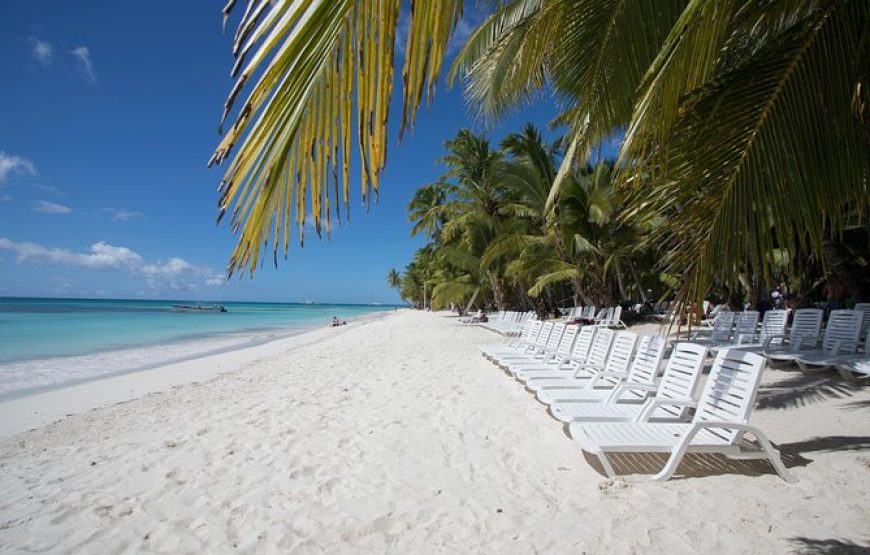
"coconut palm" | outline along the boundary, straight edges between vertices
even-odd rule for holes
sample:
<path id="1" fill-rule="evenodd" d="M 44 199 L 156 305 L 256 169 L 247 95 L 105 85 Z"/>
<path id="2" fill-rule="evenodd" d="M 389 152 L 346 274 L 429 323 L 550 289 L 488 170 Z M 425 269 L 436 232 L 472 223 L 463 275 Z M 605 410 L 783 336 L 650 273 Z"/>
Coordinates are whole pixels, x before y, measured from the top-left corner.
<path id="1" fill-rule="evenodd" d="M 396 269 L 390 269 L 386 277 L 387 282 L 390 288 L 396 289 L 401 295 L 401 290 L 402 280 L 400 275 Z"/>
<path id="2" fill-rule="evenodd" d="M 866 80 L 870 67 L 870 4 L 862 0 L 796 0 L 770 3 L 747 0 L 664 2 L 639 2 L 608 0 L 552 1 L 518 0 L 505 3 L 472 35 L 454 65 L 453 76 L 463 72 L 468 78 L 466 92 L 483 113 L 497 116 L 549 85 L 568 107 L 560 119 L 570 125 L 568 154 L 549 198 L 553 203 L 574 159 L 616 129 L 628 127 L 622 150 L 620 183 L 630 209 L 625 216 L 632 221 L 662 219 L 653 239 L 667 250 L 661 268 L 683 277 L 683 295 L 698 297 L 714 278 L 733 282 L 742 271 L 768 278 L 771 268 L 769 252 L 778 247 L 792 251 L 803 248 L 822 255 L 824 240 L 841 235 L 852 212 L 867 214 L 870 167 L 870 113 Z"/>
<path id="3" fill-rule="evenodd" d="M 623 218 L 634 223 L 663 219 L 654 231 L 656 243 L 667 248 L 661 268 L 682 278 L 684 295 L 699 297 L 714 278 L 727 282 L 745 271 L 764 277 L 771 271 L 769 252 L 777 248 L 823 254 L 823 241 L 839 237 L 852 213 L 864 219 L 870 207 L 870 95 L 866 81 L 870 70 L 870 4 L 865 0 L 721 0 L 505 0 L 471 36 L 457 58 L 452 74 L 465 79 L 467 94 L 480 113 L 496 117 L 548 88 L 566 108 L 559 121 L 568 125 L 566 156 L 548 197 L 553 206 L 577 161 L 612 133 L 628 129 L 621 153 L 619 182 L 628 208 Z M 307 212 L 314 215 L 316 229 L 329 231 L 329 215 L 347 202 L 351 138 L 356 135 L 364 199 L 377 191 L 386 156 L 386 118 L 393 78 L 393 57 L 400 0 L 311 0 L 303 2 L 251 0 L 233 42 L 241 71 L 227 104 L 227 113 L 248 79 L 260 75 L 212 160 L 224 161 L 235 143 L 242 142 L 222 181 L 221 211 L 232 208 L 233 227 L 241 233 L 229 269 L 255 268 L 264 242 L 287 249 L 291 219 L 298 226 L 301 241 Z M 431 98 L 451 31 L 462 12 L 461 0 L 412 2 L 404 65 L 402 127 L 411 124 L 425 88 Z"/>
<path id="4" fill-rule="evenodd" d="M 451 188 L 449 183 L 442 181 L 438 181 L 418 188 L 408 206 L 408 219 L 415 223 L 410 232 L 412 237 L 420 233 L 425 233 L 427 238 L 437 240 L 441 230 L 446 220 L 446 201 Z"/>

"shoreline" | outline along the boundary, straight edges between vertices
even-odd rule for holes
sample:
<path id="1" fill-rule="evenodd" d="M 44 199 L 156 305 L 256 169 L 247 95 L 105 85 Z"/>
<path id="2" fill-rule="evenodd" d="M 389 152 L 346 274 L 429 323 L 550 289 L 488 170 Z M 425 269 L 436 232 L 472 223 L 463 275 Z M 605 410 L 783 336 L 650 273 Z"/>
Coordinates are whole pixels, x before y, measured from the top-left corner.
<path id="1" fill-rule="evenodd" d="M 0 439 L 38 428 L 72 415 L 103 407 L 134 400 L 143 396 L 191 383 L 202 382 L 224 373 L 239 369 L 262 358 L 304 346 L 328 336 L 328 332 L 345 330 L 367 324 L 394 313 L 390 311 L 367 313 L 341 327 L 323 326 L 299 328 L 296 332 L 285 329 L 283 334 L 274 333 L 265 337 L 254 337 L 241 343 L 139 367 L 113 371 L 100 375 L 60 384 L 19 390 L 8 394 L 0 394 Z M 150 346 L 178 345 L 183 347 L 194 341 L 184 341 Z M 127 350 L 122 349 L 98 353 L 106 355 Z M 65 360 L 76 357 L 51 357 Z"/>

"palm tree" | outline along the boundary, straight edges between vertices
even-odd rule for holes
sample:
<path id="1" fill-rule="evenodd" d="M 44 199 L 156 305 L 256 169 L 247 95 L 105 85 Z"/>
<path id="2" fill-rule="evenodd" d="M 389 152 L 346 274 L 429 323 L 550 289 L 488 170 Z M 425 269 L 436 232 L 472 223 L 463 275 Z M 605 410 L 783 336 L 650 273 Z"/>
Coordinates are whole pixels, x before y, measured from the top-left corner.
<path id="1" fill-rule="evenodd" d="M 414 196 L 408 205 L 408 219 L 415 223 L 411 230 L 412 237 L 422 232 L 430 239 L 437 240 L 441 230 L 446 220 L 445 212 L 447 197 L 452 185 L 443 181 L 439 181 L 422 187 L 415 192 Z"/>
<path id="2" fill-rule="evenodd" d="M 822 256 L 824 240 L 840 236 L 854 211 L 865 215 L 870 207 L 868 187 L 870 172 L 870 98 L 866 81 L 870 65 L 870 4 L 860 0 L 800 0 L 758 3 L 750 0 L 637 2 L 612 0 L 517 0 L 503 4 L 469 39 L 450 75 L 466 74 L 466 92 L 483 113 L 496 117 L 549 84 L 568 106 L 560 120 L 569 125 L 569 150 L 549 199 L 554 203 L 571 165 L 617 129 L 628 128 L 621 154 L 619 185 L 630 208 L 624 217 L 633 222 L 663 220 L 654 230 L 654 240 L 665 248 L 661 269 L 683 277 L 682 295 L 698 298 L 715 278 L 734 282 L 742 271 L 769 279 L 773 249 L 806 250 Z"/>
<path id="3" fill-rule="evenodd" d="M 390 288 L 396 289 L 401 295 L 401 290 L 402 280 L 401 276 L 396 269 L 390 269 L 386 277 L 387 282 Z"/>
<path id="4" fill-rule="evenodd" d="M 622 218 L 633 223 L 657 221 L 654 240 L 666 250 L 661 269 L 683 278 L 683 296 L 700 297 L 714 278 L 731 282 L 741 273 L 769 276 L 771 249 L 801 250 L 822 255 L 824 240 L 840 236 L 853 212 L 865 218 L 870 206 L 870 93 L 866 82 L 870 69 L 870 4 L 864 0 L 784 0 L 776 3 L 751 0 L 507 0 L 473 33 L 458 56 L 450 75 L 465 78 L 467 95 L 482 114 L 495 117 L 549 87 L 566 108 L 559 121 L 568 126 L 566 154 L 547 201 L 554 205 L 575 164 L 582 163 L 591 148 L 621 129 L 628 129 L 622 148 L 618 184 L 628 206 Z M 222 181 L 220 211 L 232 208 L 232 225 L 241 233 L 229 269 L 256 268 L 262 246 L 270 241 L 275 255 L 281 243 L 286 257 L 292 219 L 302 240 L 306 213 L 313 213 L 318 234 L 342 202 L 347 208 L 351 137 L 357 136 L 364 199 L 376 194 L 386 158 L 386 122 L 393 80 L 393 54 L 401 0 L 313 0 L 309 2 L 251 0 L 234 39 L 238 78 L 227 102 L 227 114 L 250 76 L 260 75 L 212 159 L 222 163 L 235 143 L 241 143 Z M 402 79 L 402 128 L 412 124 L 425 89 L 431 100 L 450 34 L 462 11 L 461 0 L 412 2 Z"/>

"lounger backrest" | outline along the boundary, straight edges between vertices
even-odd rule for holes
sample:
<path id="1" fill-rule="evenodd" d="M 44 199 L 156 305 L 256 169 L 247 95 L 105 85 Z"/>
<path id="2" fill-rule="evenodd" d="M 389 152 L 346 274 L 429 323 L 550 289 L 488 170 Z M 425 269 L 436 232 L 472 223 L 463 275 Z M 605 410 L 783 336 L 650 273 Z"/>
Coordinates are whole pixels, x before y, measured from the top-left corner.
<path id="1" fill-rule="evenodd" d="M 557 351 L 558 355 L 563 357 L 570 355 L 580 327 L 576 325 L 566 325 L 564 329 L 561 339 L 558 345 Z"/>
<path id="2" fill-rule="evenodd" d="M 577 337 L 575 341 L 571 356 L 576 359 L 584 362 L 588 357 L 594 335 L 595 335 L 596 328 L 592 326 L 583 326 L 577 333 Z"/>
<path id="3" fill-rule="evenodd" d="M 609 319 L 608 325 L 616 325 L 621 321 L 622 308 L 621 306 L 617 306 L 612 309 Z"/>
<path id="4" fill-rule="evenodd" d="M 813 347 L 819 338 L 824 311 L 820 309 L 804 308 L 796 310 L 789 337 L 789 344 L 793 349 Z"/>
<path id="5" fill-rule="evenodd" d="M 535 344 L 537 347 L 542 348 L 546 345 L 548 341 L 554 326 L 554 323 L 550 321 L 551 322 L 543 322 L 541 329 Z"/>
<path id="6" fill-rule="evenodd" d="M 623 331 L 615 334 L 606 363 L 606 370 L 613 373 L 627 374 L 638 338 L 637 334 L 627 331 Z"/>
<path id="7" fill-rule="evenodd" d="M 736 349 L 726 349 L 718 352 L 713 365 L 694 417 L 693 422 L 728 422 L 746 424 L 754 407 L 759 383 L 765 362 L 765 358 L 753 353 Z M 736 442 L 742 434 L 739 430 L 733 429 L 712 428 L 707 431 L 731 443 Z"/>
<path id="8" fill-rule="evenodd" d="M 663 357 L 666 342 L 663 337 L 655 335 L 645 335 L 640 337 L 637 349 L 629 371 L 629 376 L 628 381 L 635 383 L 651 384 L 655 383 L 658 373 L 659 366 Z"/>
<path id="9" fill-rule="evenodd" d="M 549 337 L 545 346 L 545 349 L 549 352 L 554 352 L 557 350 L 566 327 L 564 323 L 554 323 Z"/>
<path id="10" fill-rule="evenodd" d="M 595 313 L 596 309 L 595 305 L 592 305 L 584 307 L 583 312 L 583 318 L 590 319 L 595 317 Z"/>
<path id="11" fill-rule="evenodd" d="M 862 337 L 864 338 L 865 342 L 867 342 L 868 331 L 870 331 L 870 303 L 856 303 L 854 309 L 863 313 Z"/>
<path id="12" fill-rule="evenodd" d="M 754 335 L 758 327 L 759 313 L 760 312 L 751 310 L 737 313 L 734 318 L 734 323 L 735 327 L 733 333 L 735 338 L 741 335 Z"/>
<path id="13" fill-rule="evenodd" d="M 711 340 L 714 342 L 726 342 L 730 339 L 732 327 L 735 315 L 733 311 L 724 311 L 719 312 L 714 319 L 711 335 Z"/>
<path id="14" fill-rule="evenodd" d="M 859 341 L 862 330 L 863 312 L 855 310 L 844 309 L 842 310 L 834 310 L 830 314 L 826 328 L 822 347 L 826 350 L 831 351 L 836 349 L 837 353 L 852 353 L 857 351 Z"/>
<path id="15" fill-rule="evenodd" d="M 783 335 L 785 331 L 787 323 L 789 311 L 788 309 L 779 309 L 775 310 L 769 310 L 765 312 L 759 336 L 759 343 L 765 343 L 769 338 Z M 781 338 L 771 339 L 771 344 L 776 345 L 782 342 Z"/>
<path id="16" fill-rule="evenodd" d="M 538 320 L 531 321 L 532 324 L 527 343 L 531 344 L 535 344 L 541 332 L 543 326 L 543 322 Z"/>
<path id="17" fill-rule="evenodd" d="M 707 347 L 692 343 L 677 343 L 666 366 L 655 397 L 658 400 L 666 399 L 685 400 L 693 399 L 701 374 L 707 354 Z M 650 416 L 654 418 L 682 418 L 687 411 L 685 407 L 661 406 Z"/>
<path id="18" fill-rule="evenodd" d="M 614 338 L 615 332 L 608 329 L 600 329 L 595 335 L 592 341 L 585 363 L 602 367 L 605 366 L 612 342 Z"/>

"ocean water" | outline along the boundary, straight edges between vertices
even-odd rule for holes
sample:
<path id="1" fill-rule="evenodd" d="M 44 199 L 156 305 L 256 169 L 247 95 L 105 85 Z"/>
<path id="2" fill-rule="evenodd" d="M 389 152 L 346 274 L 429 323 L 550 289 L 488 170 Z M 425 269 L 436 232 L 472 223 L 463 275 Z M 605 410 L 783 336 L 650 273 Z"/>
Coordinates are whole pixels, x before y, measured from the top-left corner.
<path id="1" fill-rule="evenodd" d="M 226 313 L 173 311 L 170 305 L 178 303 L 197 304 L 192 301 L 46 299 L 0 298 L 0 400 L 7 399 L 117 374 L 145 369 L 180 360 L 243 347 L 314 328 L 329 326 L 334 315 L 349 322 L 375 313 L 395 310 L 388 306 L 279 303 L 220 303 L 228 309 Z"/>

